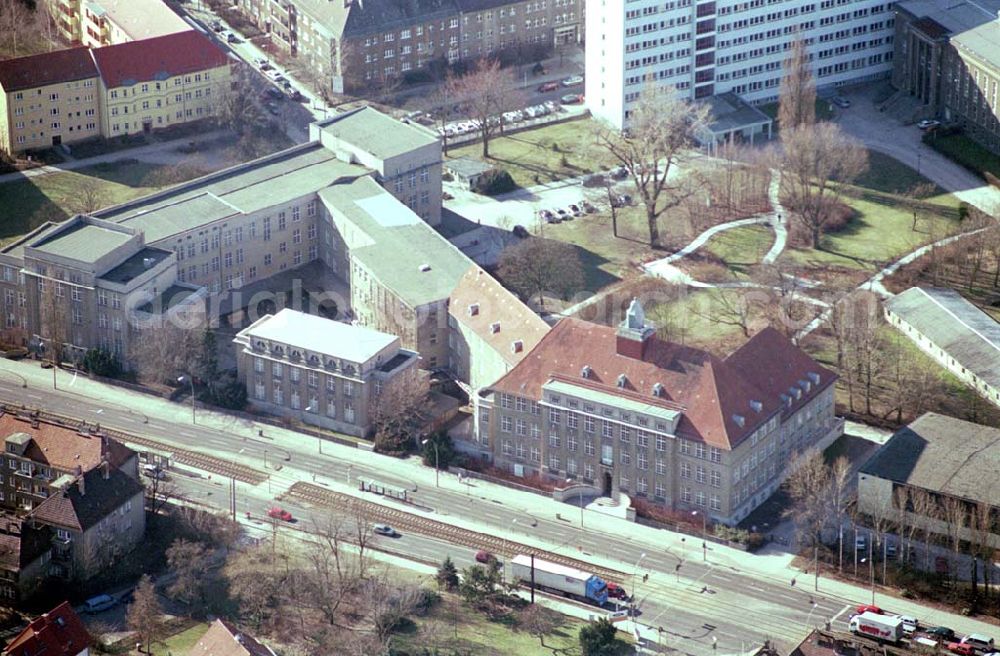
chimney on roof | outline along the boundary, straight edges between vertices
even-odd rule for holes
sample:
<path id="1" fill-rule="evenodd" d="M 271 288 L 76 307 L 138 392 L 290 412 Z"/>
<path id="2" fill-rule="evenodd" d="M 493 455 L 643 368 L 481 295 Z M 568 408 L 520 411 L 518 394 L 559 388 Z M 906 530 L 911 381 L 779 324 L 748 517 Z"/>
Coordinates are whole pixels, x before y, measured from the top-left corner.
<path id="1" fill-rule="evenodd" d="M 635 359 L 644 360 L 648 343 L 655 334 L 655 330 L 646 324 L 644 311 L 638 299 L 633 298 L 627 311 L 625 318 L 618 328 L 616 339 L 616 352 L 621 355 Z"/>
<path id="2" fill-rule="evenodd" d="M 107 460 L 103 460 L 100 464 L 101 473 L 104 480 L 108 480 L 110 476 L 110 468 L 109 464 Z"/>
<path id="3" fill-rule="evenodd" d="M 79 490 L 81 496 L 85 496 L 85 475 L 81 475 L 77 477 L 77 483 Z"/>

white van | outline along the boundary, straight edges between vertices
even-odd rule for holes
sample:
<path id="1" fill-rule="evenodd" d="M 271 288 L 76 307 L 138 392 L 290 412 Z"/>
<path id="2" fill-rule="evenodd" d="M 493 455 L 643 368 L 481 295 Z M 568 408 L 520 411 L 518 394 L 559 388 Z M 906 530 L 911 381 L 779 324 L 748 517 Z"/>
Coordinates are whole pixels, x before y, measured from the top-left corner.
<path id="1" fill-rule="evenodd" d="M 973 646 L 976 650 L 984 652 L 990 652 L 994 651 L 994 639 L 981 634 L 969 634 L 961 640 L 961 643 Z"/>
<path id="2" fill-rule="evenodd" d="M 112 607 L 116 604 L 116 600 L 108 594 L 101 594 L 86 600 L 83 605 L 82 612 L 89 614 L 99 613 Z"/>

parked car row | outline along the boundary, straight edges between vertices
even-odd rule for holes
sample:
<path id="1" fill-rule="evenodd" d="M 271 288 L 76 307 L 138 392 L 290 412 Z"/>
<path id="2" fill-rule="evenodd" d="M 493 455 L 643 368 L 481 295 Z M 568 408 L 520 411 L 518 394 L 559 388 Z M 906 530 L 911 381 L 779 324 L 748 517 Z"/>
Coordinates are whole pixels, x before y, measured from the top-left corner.
<path id="1" fill-rule="evenodd" d="M 556 111 L 556 104 L 552 101 L 547 101 L 522 109 L 509 111 L 502 114 L 502 120 L 506 124 L 518 123 L 530 119 L 536 118 L 550 114 Z M 481 121 L 474 119 L 469 119 L 446 124 L 443 128 L 439 126 L 435 129 L 439 135 L 451 137 L 478 132 L 481 128 Z M 489 118 L 491 125 L 498 125 L 501 120 L 500 115 Z M 419 123 L 421 118 L 417 117 L 409 120 L 417 120 Z"/>
<path id="2" fill-rule="evenodd" d="M 554 224 L 569 220 L 581 216 L 585 213 L 592 213 L 598 210 L 590 201 L 583 200 L 578 203 L 572 203 L 564 207 L 559 207 L 551 210 L 547 209 L 543 209 L 538 212 L 538 218 L 546 223 Z"/>

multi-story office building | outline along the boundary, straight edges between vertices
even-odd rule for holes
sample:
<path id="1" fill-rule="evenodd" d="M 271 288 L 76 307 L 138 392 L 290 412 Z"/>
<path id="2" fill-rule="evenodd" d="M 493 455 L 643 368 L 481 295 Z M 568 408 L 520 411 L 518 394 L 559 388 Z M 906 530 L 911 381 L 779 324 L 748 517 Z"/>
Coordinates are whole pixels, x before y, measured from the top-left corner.
<path id="1" fill-rule="evenodd" d="M 359 324 L 401 337 L 403 347 L 420 353 L 427 369 L 448 365 L 447 298 L 472 262 L 416 214 L 419 210 L 429 221 L 440 215 L 440 143 L 437 137 L 422 127 L 396 122 L 368 108 L 340 115 L 314 128 L 314 141 L 141 198 L 57 225 L 47 225 L 0 250 L 0 299 L 7 324 L 21 332 L 23 343 L 68 343 L 73 354 L 80 355 L 88 348 L 103 346 L 101 335 L 111 335 L 110 350 L 121 358 L 128 357 L 130 318 L 137 307 L 177 309 L 179 299 L 200 300 L 193 290 L 200 288 L 208 295 L 213 322 L 220 317 L 219 306 L 237 327 L 260 316 L 259 301 L 268 300 L 273 309 L 286 305 L 281 290 L 261 282 L 280 273 L 290 281 L 294 269 L 319 262 L 351 287 L 344 298 L 335 299 L 342 315 L 352 314 Z M 124 314 L 120 335 L 110 310 L 103 320 L 100 290 L 107 289 L 107 303 Z M 71 303 L 48 303 L 49 294 L 69 294 Z M 51 306 L 63 307 L 62 313 L 46 313 Z"/>
<path id="2" fill-rule="evenodd" d="M 0 62 L 0 148 L 10 153 L 61 145 L 103 136 L 107 138 L 149 131 L 210 118 L 230 86 L 230 58 L 206 36 L 196 31 L 186 31 L 165 36 L 93 49 L 81 47 Z"/>
<path id="3" fill-rule="evenodd" d="M 0 150 L 11 153 L 32 149 L 40 149 L 90 139 L 100 135 L 98 86 L 99 73 L 88 49 L 80 47 L 30 56 L 0 61 Z"/>
<path id="4" fill-rule="evenodd" d="M 339 322 L 285 308 L 275 315 L 266 315 L 238 333 L 234 341 L 238 347 L 238 371 L 247 388 L 247 394 L 252 403 L 272 414 L 297 418 L 306 423 L 357 436 L 367 436 L 371 429 L 372 407 L 383 390 L 416 365 L 418 354 L 400 347 L 400 337 Z"/>
<path id="5" fill-rule="evenodd" d="M 596 492 L 610 497 L 622 493 L 643 498 L 673 510 L 698 511 L 721 523 L 737 523 L 773 493 L 786 475 L 786 467 L 795 453 L 828 446 L 843 430 L 834 417 L 834 376 L 776 331 L 766 328 L 724 361 L 700 350 L 659 340 L 645 321 L 641 306 L 634 300 L 619 330 L 570 318 L 561 320 L 522 361 L 505 376 L 477 396 L 477 437 L 484 456 L 518 476 L 536 474 L 556 480 L 577 479 L 593 486 Z"/>
<path id="6" fill-rule="evenodd" d="M 44 0 L 50 5 L 60 36 L 68 42 L 89 47 L 100 47 L 193 30 L 190 26 L 161 0 Z"/>
<path id="7" fill-rule="evenodd" d="M 48 357 L 79 361 L 89 348 L 104 348 L 126 364 L 129 358 L 130 326 L 135 320 L 134 310 L 166 292 L 177 298 L 182 291 L 190 303 L 201 299 L 196 287 L 177 287 L 177 260 L 174 251 L 145 245 L 143 233 L 127 226 L 79 215 L 63 223 L 43 225 L 0 251 L 0 286 L 3 290 L 5 307 L 4 328 L 8 335 L 20 334 L 25 342 Z"/>
<path id="8" fill-rule="evenodd" d="M 589 42 L 586 51 L 586 101 L 593 115 L 620 128 L 627 123 L 629 113 L 646 83 L 675 87 L 687 98 L 696 99 L 733 91 L 752 104 L 776 100 L 786 52 L 796 37 L 805 40 L 819 89 L 888 76 L 892 66 L 894 30 L 892 4 L 884 0 L 737 0 L 674 0 L 667 2 L 648 0 L 598 0 L 588 5 L 586 30 Z"/>
<path id="9" fill-rule="evenodd" d="M 995 152 L 1000 152 L 1000 106 L 997 101 L 1000 79 L 1000 2 L 989 0 L 978 2 L 946 2 L 934 0 L 914 0 L 896 4 L 894 69 L 892 78 L 894 86 L 919 100 L 927 116 L 936 116 L 960 124 L 968 135 Z"/>
<path id="10" fill-rule="evenodd" d="M 527 47 L 543 53 L 555 45 L 581 42 L 583 26 L 583 0 L 539 0 L 504 2 L 500 0 L 418 0 L 409 4 L 383 0 L 239 0 L 239 6 L 259 28 L 267 32 L 275 45 L 305 63 L 316 75 L 323 87 L 337 93 L 368 88 L 423 69 L 499 53 L 524 54 Z"/>

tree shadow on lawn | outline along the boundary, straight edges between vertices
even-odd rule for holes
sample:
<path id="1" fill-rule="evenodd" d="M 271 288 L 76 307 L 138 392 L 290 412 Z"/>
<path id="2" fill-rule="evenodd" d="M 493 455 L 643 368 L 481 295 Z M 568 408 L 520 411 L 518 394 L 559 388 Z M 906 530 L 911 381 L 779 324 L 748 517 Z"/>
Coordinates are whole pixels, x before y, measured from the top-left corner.
<path id="1" fill-rule="evenodd" d="M 585 279 L 584 284 L 586 292 L 596 293 L 609 285 L 619 282 L 621 278 L 608 272 L 600 267 L 612 263 L 608 259 L 594 252 L 577 245 L 573 244 L 584 270 Z"/>
<path id="2" fill-rule="evenodd" d="M 59 222 L 69 218 L 69 213 L 55 203 L 33 183 L 29 177 L 21 181 L 0 184 L 0 207 L 4 208 L 3 216 L 0 220 L 0 244 L 26 233 L 47 221 Z"/>

